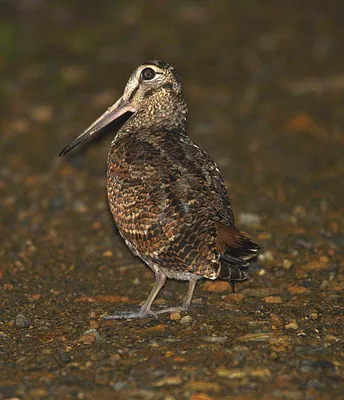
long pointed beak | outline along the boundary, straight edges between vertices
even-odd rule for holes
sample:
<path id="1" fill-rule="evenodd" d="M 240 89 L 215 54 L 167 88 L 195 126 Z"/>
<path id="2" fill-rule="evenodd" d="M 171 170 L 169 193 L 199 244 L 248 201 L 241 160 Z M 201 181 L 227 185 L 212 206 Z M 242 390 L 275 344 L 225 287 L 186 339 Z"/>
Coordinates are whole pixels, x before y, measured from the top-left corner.
<path id="1" fill-rule="evenodd" d="M 79 136 L 71 142 L 63 149 L 59 155 L 61 157 L 65 155 L 75 147 L 87 140 L 98 131 L 100 130 L 127 112 L 136 112 L 135 107 L 129 101 L 123 100 L 123 97 L 122 97 L 93 123 Z"/>

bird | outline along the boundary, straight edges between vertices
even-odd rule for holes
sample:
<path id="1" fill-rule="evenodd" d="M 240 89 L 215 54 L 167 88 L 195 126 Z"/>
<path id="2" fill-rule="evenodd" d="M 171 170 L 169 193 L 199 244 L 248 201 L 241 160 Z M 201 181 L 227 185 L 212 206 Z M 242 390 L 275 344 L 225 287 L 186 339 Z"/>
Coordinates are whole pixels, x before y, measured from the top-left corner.
<path id="1" fill-rule="evenodd" d="M 104 319 L 143 318 L 174 311 L 188 311 L 198 281 L 203 278 L 212 280 L 221 279 L 229 281 L 234 289 L 235 282 L 246 280 L 249 262 L 259 254 L 260 246 L 247 234 L 236 227 L 231 204 L 223 178 L 214 160 L 187 135 L 188 111 L 178 74 L 172 65 L 163 61 L 153 60 L 144 63 L 137 67 L 127 82 L 122 96 L 80 135 L 61 151 L 60 156 L 64 156 L 75 147 L 93 137 L 96 133 L 124 115 L 124 121 L 111 143 L 107 161 L 107 194 L 110 209 L 119 232 L 132 253 L 148 265 L 155 275 L 155 283 L 146 301 L 138 311 L 119 311 Z M 152 310 L 152 304 L 168 278 L 189 282 L 186 298 L 180 306 Z"/>

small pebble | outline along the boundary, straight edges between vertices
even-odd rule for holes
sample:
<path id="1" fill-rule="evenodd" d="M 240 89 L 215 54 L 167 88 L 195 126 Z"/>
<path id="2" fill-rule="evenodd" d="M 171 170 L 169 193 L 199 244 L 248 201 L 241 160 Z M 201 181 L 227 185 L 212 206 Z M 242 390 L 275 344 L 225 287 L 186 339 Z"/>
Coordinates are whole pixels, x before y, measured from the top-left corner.
<path id="1" fill-rule="evenodd" d="M 288 291 L 292 294 L 301 294 L 307 292 L 308 289 L 305 287 L 298 285 L 289 285 L 288 287 Z"/>
<path id="2" fill-rule="evenodd" d="M 325 289 L 329 286 L 329 282 L 326 280 L 324 280 L 320 286 L 320 287 L 321 290 Z"/>
<path id="3" fill-rule="evenodd" d="M 282 327 L 283 325 L 283 320 L 277 315 L 272 313 L 270 314 L 271 322 L 271 323 L 274 328 L 274 329 L 278 329 Z"/>
<path id="4" fill-rule="evenodd" d="M 259 225 L 261 221 L 261 219 L 259 215 L 258 214 L 250 213 L 240 213 L 239 216 L 239 224 L 242 225 Z"/>
<path id="5" fill-rule="evenodd" d="M 227 340 L 227 336 L 204 336 L 203 339 L 204 340 L 207 342 L 214 343 L 225 343 Z"/>
<path id="6" fill-rule="evenodd" d="M 86 345 L 96 344 L 100 342 L 102 339 L 101 335 L 98 333 L 96 329 L 91 329 L 84 332 L 80 339 L 80 342 Z"/>
<path id="7" fill-rule="evenodd" d="M 285 329 L 290 329 L 297 330 L 299 327 L 296 321 L 297 320 L 292 320 L 287 324 L 285 325 Z"/>
<path id="8" fill-rule="evenodd" d="M 47 105 L 38 105 L 34 107 L 32 111 L 32 118 L 37 121 L 40 122 L 46 122 L 51 120 L 53 116 L 53 110 L 51 106 Z"/>
<path id="9" fill-rule="evenodd" d="M 299 205 L 293 208 L 293 215 L 301 217 L 305 217 L 306 216 L 306 212 L 305 208 Z"/>
<path id="10" fill-rule="evenodd" d="M 191 323 L 192 319 L 193 318 L 189 315 L 184 316 L 182 319 L 181 317 L 180 323 L 183 324 L 187 324 Z"/>
<path id="11" fill-rule="evenodd" d="M 273 253 L 269 250 L 268 250 L 264 252 L 260 254 L 259 253 L 258 259 L 262 262 L 267 262 L 272 261 L 274 260 L 274 256 Z"/>
<path id="12" fill-rule="evenodd" d="M 153 382 L 153 386 L 157 387 L 172 386 L 177 386 L 182 384 L 183 382 L 183 378 L 180 376 L 167 376 L 156 382 Z"/>
<path id="13" fill-rule="evenodd" d="M 319 314 L 316 312 L 312 312 L 309 314 L 309 318 L 312 320 L 315 320 L 319 318 Z"/>
<path id="14" fill-rule="evenodd" d="M 18 314 L 15 319 L 15 326 L 19 328 L 27 328 L 31 325 L 31 321 L 27 317 L 22 314 Z"/>
<path id="15" fill-rule="evenodd" d="M 267 232 L 262 232 L 257 235 L 257 240 L 259 241 L 263 241 L 261 242 L 265 241 L 270 240 L 272 237 L 271 233 Z"/>
<path id="16" fill-rule="evenodd" d="M 83 213 L 87 212 L 88 211 L 88 207 L 81 201 L 79 200 L 75 200 L 73 204 L 73 208 L 76 212 Z"/>
<path id="17" fill-rule="evenodd" d="M 283 301 L 281 297 L 279 296 L 269 296 L 264 299 L 266 303 L 275 304 L 279 304 L 283 303 Z"/>
<path id="18" fill-rule="evenodd" d="M 243 294 L 239 293 L 232 293 L 229 295 L 223 295 L 221 298 L 226 301 L 230 302 L 234 302 L 236 303 L 241 302 L 244 298 L 245 296 Z"/>
<path id="19" fill-rule="evenodd" d="M 126 389 L 128 386 L 129 385 L 125 382 L 115 382 L 113 386 L 114 390 L 118 391 Z"/>
<path id="20" fill-rule="evenodd" d="M 204 291 L 217 293 L 221 293 L 230 291 L 230 285 L 228 281 L 218 281 L 214 282 L 209 280 L 203 284 L 202 289 Z"/>
<path id="21" fill-rule="evenodd" d="M 90 328 L 93 329 L 97 329 L 99 326 L 99 324 L 94 320 L 90 320 Z"/>
<path id="22" fill-rule="evenodd" d="M 179 311 L 173 311 L 175 312 L 171 312 L 170 315 L 170 319 L 173 320 L 181 320 L 181 316 Z"/>
<path id="23" fill-rule="evenodd" d="M 266 342 L 270 340 L 273 336 L 273 334 L 271 333 L 255 333 L 251 334 L 247 334 L 240 336 L 235 339 L 235 342 Z"/>

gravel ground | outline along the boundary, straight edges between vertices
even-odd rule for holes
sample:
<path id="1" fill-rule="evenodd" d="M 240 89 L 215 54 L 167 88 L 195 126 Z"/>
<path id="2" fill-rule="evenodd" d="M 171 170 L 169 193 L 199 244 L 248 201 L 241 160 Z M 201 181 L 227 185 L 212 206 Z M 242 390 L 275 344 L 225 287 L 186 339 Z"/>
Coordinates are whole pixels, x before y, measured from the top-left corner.
<path id="1" fill-rule="evenodd" d="M 329 2 L 256 2 L 244 0 L 209 2 L 132 1 L 66 2 L 15 0 L 0 3 L 0 160 L 0 283 L 1 399 L 121 399 L 208 400 L 217 399 L 256 400 L 343 399 L 344 327 L 343 299 L 344 279 L 344 173 L 343 154 L 344 140 L 343 7 Z M 105 196 L 106 154 L 114 131 L 106 132 L 100 139 L 65 158 L 57 158 L 60 150 L 117 99 L 134 67 L 150 57 L 173 62 L 181 76 L 190 112 L 190 135 L 215 158 L 225 178 L 239 226 L 265 247 L 258 261 L 251 265 L 249 280 L 238 286 L 234 295 L 226 282 L 203 281 L 197 286 L 190 313 L 174 313 L 140 321 L 104 321 L 101 317 L 115 310 L 134 310 L 144 301 L 153 283 L 152 272 L 130 253 L 114 227 Z M 181 303 L 188 286 L 183 282 L 168 281 L 155 306 Z"/>

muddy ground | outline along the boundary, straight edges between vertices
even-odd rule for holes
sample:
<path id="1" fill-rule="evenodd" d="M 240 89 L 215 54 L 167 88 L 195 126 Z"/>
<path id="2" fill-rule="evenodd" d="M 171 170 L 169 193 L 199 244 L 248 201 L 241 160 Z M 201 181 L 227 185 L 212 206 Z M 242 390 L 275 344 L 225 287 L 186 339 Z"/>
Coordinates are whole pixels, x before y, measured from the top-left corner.
<path id="1" fill-rule="evenodd" d="M 116 2 L 17 0 L 0 3 L 0 136 L 0 176 L 1 378 L 0 399 L 181 399 L 204 400 L 217 399 L 256 400 L 343 399 L 344 337 L 343 293 L 344 283 L 344 149 L 344 71 L 344 9 L 338 2 L 255 2 L 247 0 L 207 2 L 186 1 Z M 238 224 L 265 247 L 259 260 L 251 265 L 249 280 L 238 286 L 234 295 L 226 283 L 203 282 L 198 285 L 189 314 L 160 315 L 158 319 L 106 322 L 101 318 L 115 310 L 135 310 L 146 298 L 154 281 L 151 271 L 130 253 L 114 228 L 105 193 L 106 154 L 115 130 L 63 159 L 58 158 L 59 151 L 119 97 L 130 74 L 137 65 L 153 57 L 173 62 L 181 77 L 190 111 L 190 135 L 215 158 L 225 178 Z M 185 283 L 168 281 L 155 306 L 180 303 L 188 288 Z"/>

